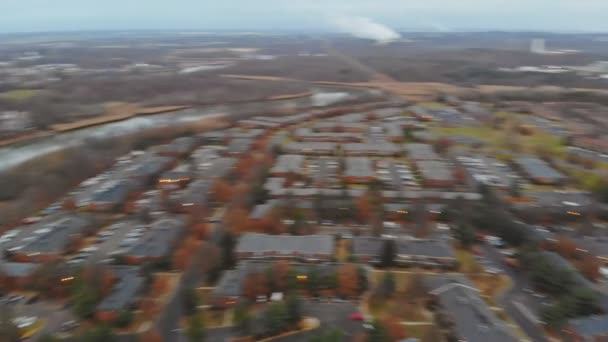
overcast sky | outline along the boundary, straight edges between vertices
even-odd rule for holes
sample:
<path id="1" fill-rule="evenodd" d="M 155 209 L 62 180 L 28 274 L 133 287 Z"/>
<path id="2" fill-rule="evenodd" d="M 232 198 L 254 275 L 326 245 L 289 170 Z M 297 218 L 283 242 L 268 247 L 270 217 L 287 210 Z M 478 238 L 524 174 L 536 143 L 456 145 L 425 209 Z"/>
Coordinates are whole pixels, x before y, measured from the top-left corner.
<path id="1" fill-rule="evenodd" d="M 331 18 L 337 16 L 353 16 L 366 17 L 396 29 L 409 28 L 446 31 L 476 29 L 571 31 L 608 31 L 608 0 L 162 0 L 0 0 L 0 32 L 149 29 L 246 30 L 320 30 L 325 31 L 334 29 Z"/>

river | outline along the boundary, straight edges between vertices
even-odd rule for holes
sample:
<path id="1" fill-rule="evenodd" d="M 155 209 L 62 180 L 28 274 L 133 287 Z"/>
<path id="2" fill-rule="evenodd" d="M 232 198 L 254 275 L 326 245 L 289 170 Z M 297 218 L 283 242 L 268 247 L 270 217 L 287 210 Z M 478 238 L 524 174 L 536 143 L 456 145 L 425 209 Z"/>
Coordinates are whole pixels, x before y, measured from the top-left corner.
<path id="1" fill-rule="evenodd" d="M 293 109 L 311 107 L 320 107 L 337 104 L 357 98 L 359 92 L 350 90 L 346 91 L 332 92 L 320 90 L 315 90 L 311 96 L 304 98 L 264 102 L 222 105 L 183 110 L 172 112 L 131 118 L 126 120 L 104 124 L 44 137 L 0 148 L 0 172 L 20 165 L 25 162 L 45 155 L 54 152 L 83 144 L 87 139 L 97 139 L 102 140 L 130 134 L 160 127 L 166 127 L 177 126 L 222 114 L 232 114 L 249 112 L 253 113 L 269 111 L 276 109 Z"/>

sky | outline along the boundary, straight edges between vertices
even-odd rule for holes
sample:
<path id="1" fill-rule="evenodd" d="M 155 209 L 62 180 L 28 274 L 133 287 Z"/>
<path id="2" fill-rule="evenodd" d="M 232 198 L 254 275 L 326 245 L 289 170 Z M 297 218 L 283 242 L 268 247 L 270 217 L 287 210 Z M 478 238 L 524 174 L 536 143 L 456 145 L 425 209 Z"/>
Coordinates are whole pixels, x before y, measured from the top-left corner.
<path id="1" fill-rule="evenodd" d="M 161 0 L 0 0 L 0 33 L 22 32 L 100 30 L 169 29 L 267 31 L 295 30 L 336 31 L 335 18 L 353 17 L 366 18 L 394 29 L 416 29 L 428 31 L 479 30 L 510 30 L 573 31 L 580 32 L 597 31 L 608 32 L 608 0 Z"/>

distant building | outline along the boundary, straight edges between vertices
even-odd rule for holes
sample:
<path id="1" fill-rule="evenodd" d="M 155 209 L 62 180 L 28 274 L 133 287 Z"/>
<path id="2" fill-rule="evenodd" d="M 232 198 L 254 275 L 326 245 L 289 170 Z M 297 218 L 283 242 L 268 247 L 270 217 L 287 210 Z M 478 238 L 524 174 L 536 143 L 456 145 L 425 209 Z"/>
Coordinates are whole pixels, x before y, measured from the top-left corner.
<path id="1" fill-rule="evenodd" d="M 153 223 L 147 232 L 130 248 L 125 253 L 129 264 L 139 264 L 146 261 L 157 261 L 170 255 L 172 251 L 182 237 L 185 227 L 182 221 L 175 219 L 162 219 Z"/>
<path id="2" fill-rule="evenodd" d="M 534 157 L 522 157 L 514 160 L 515 163 L 528 178 L 537 184 L 550 185 L 556 185 L 561 184 L 567 179 L 564 175 L 554 169 L 542 160 Z"/>
<path id="3" fill-rule="evenodd" d="M 347 182 L 352 183 L 366 183 L 370 182 L 375 178 L 375 174 L 372 168 L 372 164 L 370 158 L 360 157 L 349 157 L 345 159 L 345 163 L 344 178 Z"/>
<path id="4" fill-rule="evenodd" d="M 280 235 L 272 235 L 252 233 L 248 233 L 241 236 L 235 250 L 235 254 L 239 260 L 244 259 L 290 259 L 311 262 L 330 261 L 334 255 L 335 247 L 333 237 L 329 235 L 310 235 L 302 236 Z"/>
<path id="5" fill-rule="evenodd" d="M 406 144 L 405 147 L 406 152 L 409 159 L 414 161 L 429 160 L 436 160 L 441 159 L 435 152 L 432 146 L 428 144 L 414 143 Z"/>
<path id="6" fill-rule="evenodd" d="M 109 293 L 96 307 L 95 317 L 101 321 L 110 322 L 116 320 L 122 311 L 131 311 L 137 300 L 140 293 L 145 288 L 145 281 L 144 277 L 140 276 L 138 267 L 126 266 L 112 266 L 111 271 L 115 279 L 113 286 L 109 289 Z"/>
<path id="7" fill-rule="evenodd" d="M 429 187 L 449 187 L 455 184 L 455 180 L 450 169 L 447 164 L 441 161 L 435 160 L 424 160 L 416 162 L 416 167 L 422 177 L 424 186 Z"/>
<path id="8" fill-rule="evenodd" d="M 290 174 L 298 174 L 302 173 L 302 169 L 306 158 L 302 155 L 283 154 L 285 155 L 280 155 L 272 168 L 271 167 L 270 173 L 275 176 L 280 176 L 284 177 Z"/>
<path id="9" fill-rule="evenodd" d="M 0 134 L 13 133 L 20 132 L 28 129 L 32 127 L 32 122 L 29 113 L 25 112 L 13 111 L 2 111 L 0 114 Z"/>

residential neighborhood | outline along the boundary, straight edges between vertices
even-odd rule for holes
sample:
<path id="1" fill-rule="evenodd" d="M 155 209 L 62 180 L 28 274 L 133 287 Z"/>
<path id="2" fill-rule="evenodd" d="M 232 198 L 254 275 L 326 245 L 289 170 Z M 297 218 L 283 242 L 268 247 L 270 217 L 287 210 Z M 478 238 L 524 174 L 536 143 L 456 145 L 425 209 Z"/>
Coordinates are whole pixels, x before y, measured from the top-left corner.
<path id="1" fill-rule="evenodd" d="M 423 103 L 385 102 L 275 116 L 259 115 L 235 122 L 233 126 L 178 138 L 118 157 L 113 166 L 78 185 L 66 196 L 38 214 L 2 231 L 0 272 L 2 304 L 19 315 L 22 336 L 52 336 L 61 340 L 76 340 L 92 332 L 110 334 L 118 341 L 180 341 L 202 326 L 208 341 L 273 340 L 296 341 L 319 332 L 319 320 L 334 316 L 337 329 L 352 332 L 348 340 L 372 340 L 373 334 L 382 334 L 384 341 L 597 341 L 608 336 L 605 316 L 608 312 L 607 205 L 578 183 L 575 175 L 558 161 L 535 152 L 536 145 L 522 145 L 517 152 L 504 148 L 513 142 L 485 140 L 484 147 L 453 136 L 460 129 L 488 129 L 459 107 L 485 107 L 484 116 L 494 115 L 491 106 L 452 99 L 448 102 Z M 509 120 L 522 120 L 527 114 L 514 113 Z M 59 318 L 39 314 L 53 310 Z"/>

